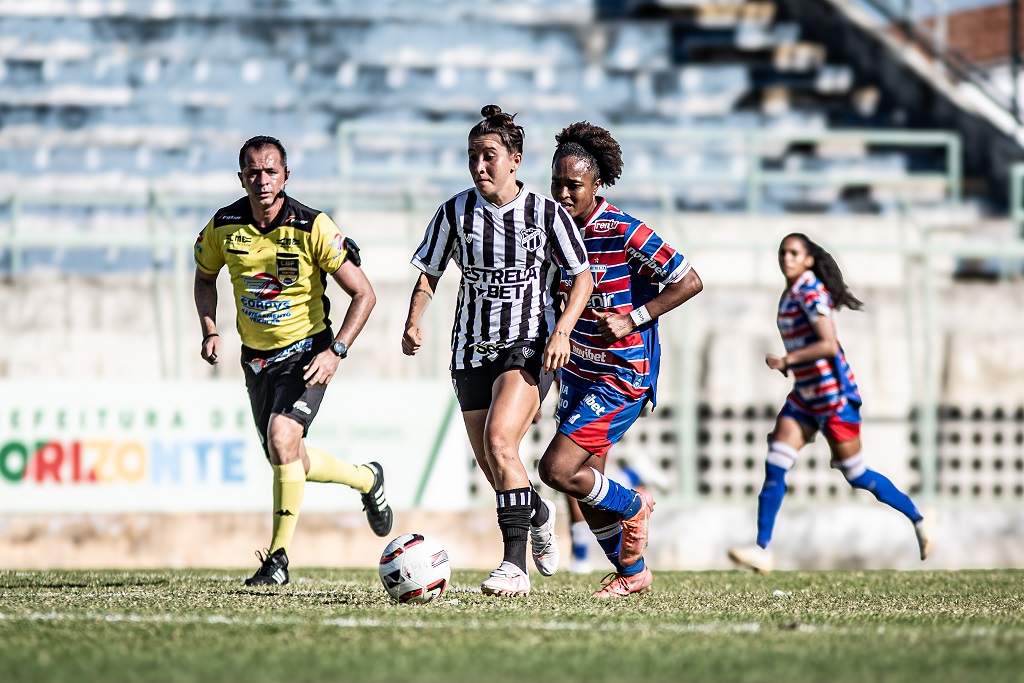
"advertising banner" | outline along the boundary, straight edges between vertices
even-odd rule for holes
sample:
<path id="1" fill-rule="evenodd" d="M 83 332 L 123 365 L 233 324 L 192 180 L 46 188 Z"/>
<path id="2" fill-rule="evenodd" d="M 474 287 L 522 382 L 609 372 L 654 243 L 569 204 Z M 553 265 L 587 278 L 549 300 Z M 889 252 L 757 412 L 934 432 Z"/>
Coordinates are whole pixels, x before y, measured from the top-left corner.
<path id="1" fill-rule="evenodd" d="M 0 383 L 0 512 L 245 511 L 268 509 L 271 503 L 271 471 L 253 425 L 247 394 L 241 382 L 211 381 L 205 382 L 117 383 Z M 447 382 L 354 383 L 343 380 L 332 383 L 306 441 L 354 464 L 376 460 L 385 467 L 387 496 L 397 509 L 419 506 L 440 509 L 457 509 L 467 506 L 471 455 L 460 420 L 451 420 L 452 389 Z M 360 509 L 360 495 L 344 486 L 310 483 L 306 489 L 304 510 Z"/>

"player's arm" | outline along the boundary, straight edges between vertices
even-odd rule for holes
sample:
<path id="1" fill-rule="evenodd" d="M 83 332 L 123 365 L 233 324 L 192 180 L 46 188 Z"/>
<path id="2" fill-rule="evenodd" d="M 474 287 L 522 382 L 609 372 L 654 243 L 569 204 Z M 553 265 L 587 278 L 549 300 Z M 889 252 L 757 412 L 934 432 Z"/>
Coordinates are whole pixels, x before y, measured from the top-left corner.
<path id="1" fill-rule="evenodd" d="M 351 346 L 365 325 L 376 302 L 376 296 L 366 275 L 353 259 L 349 258 L 332 274 L 332 278 L 351 298 L 342 324 L 333 341 L 343 343 L 347 348 Z M 306 366 L 304 376 L 308 386 L 325 385 L 333 378 L 341 359 L 332 349 L 326 349 L 320 353 Z"/>
<path id="2" fill-rule="evenodd" d="M 839 345 L 833 320 L 829 317 L 824 315 L 818 315 L 812 320 L 811 324 L 818 338 L 817 341 L 801 349 L 789 352 L 784 356 L 777 356 L 770 354 L 766 354 L 766 364 L 771 368 L 787 374 L 789 366 L 835 357 L 839 352 Z"/>
<path id="3" fill-rule="evenodd" d="M 409 309 L 402 340 L 402 349 L 404 354 L 410 356 L 415 355 L 422 345 L 422 335 L 420 327 L 420 321 L 423 314 L 433 297 L 440 277 L 421 272 L 412 291 Z"/>
<path id="4" fill-rule="evenodd" d="M 553 372 L 565 365 L 569 358 L 571 347 L 569 341 L 569 337 L 585 308 L 593 291 L 593 279 L 589 266 L 572 276 L 572 282 L 564 309 L 556 324 L 553 332 L 549 339 L 544 351 L 543 368 L 545 372 Z"/>
<path id="5" fill-rule="evenodd" d="M 218 363 L 220 338 L 217 333 L 216 312 L 218 299 L 217 288 L 217 274 L 209 274 L 196 267 L 194 282 L 194 298 L 203 337 L 201 348 L 201 355 L 204 360 L 212 365 Z"/>
<path id="6" fill-rule="evenodd" d="M 606 313 L 598 323 L 598 327 L 604 341 L 613 342 L 624 337 L 635 330 L 639 325 L 659 317 L 683 304 L 702 291 L 704 284 L 696 272 L 691 266 L 680 281 L 665 286 L 655 298 L 642 307 L 643 311 L 624 315 L 613 313 Z"/>

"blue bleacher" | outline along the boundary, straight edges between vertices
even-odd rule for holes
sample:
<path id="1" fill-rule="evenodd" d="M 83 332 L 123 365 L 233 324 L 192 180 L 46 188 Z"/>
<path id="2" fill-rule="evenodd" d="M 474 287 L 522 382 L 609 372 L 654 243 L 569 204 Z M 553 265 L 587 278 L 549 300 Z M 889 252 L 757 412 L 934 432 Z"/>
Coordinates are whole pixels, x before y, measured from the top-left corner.
<path id="1" fill-rule="evenodd" d="M 89 173 L 156 180 L 170 168 L 202 178 L 234 170 L 238 143 L 258 131 L 279 135 L 294 149 L 294 166 L 311 179 L 328 179 L 339 175 L 336 150 L 330 142 L 340 121 L 476 121 L 480 105 L 493 101 L 520 113 L 522 122 L 549 130 L 582 118 L 609 125 L 675 125 L 685 129 L 822 130 L 834 122 L 884 121 L 885 110 L 859 115 L 849 101 L 858 81 L 849 66 L 813 59 L 786 64 L 778 49 L 798 49 L 801 27 L 759 10 L 744 20 L 743 1 L 621 3 L 630 12 L 653 8 L 677 16 L 593 22 L 604 6 L 593 0 L 396 0 L 283 3 L 266 0 L 177 0 L 165 3 L 124 0 L 116 12 L 100 2 L 96 12 L 58 16 L 42 1 L 36 16 L 0 9 L 0 38 L 9 44 L 0 68 L 0 175 L 21 179 Z M 734 149 L 712 142 L 684 149 L 672 146 L 630 150 L 631 164 L 666 173 L 682 167 L 691 176 L 741 177 L 747 161 Z M 861 160 L 817 158 L 813 147 L 781 164 L 781 168 L 820 172 L 856 169 L 899 173 L 934 166 L 935 158 L 905 150 L 867 150 Z M 356 150 L 359 163 L 379 162 L 398 168 L 462 168 L 459 146 L 410 146 L 406 140 L 390 149 Z M 679 183 L 679 205 L 684 207 L 741 208 L 745 190 L 740 182 L 692 191 Z M 700 10 L 735 6 L 737 13 L 712 20 L 701 19 Z M 4 136 L 4 128 L 37 127 L 38 135 Z M 765 198 L 780 210 L 788 199 Z"/>

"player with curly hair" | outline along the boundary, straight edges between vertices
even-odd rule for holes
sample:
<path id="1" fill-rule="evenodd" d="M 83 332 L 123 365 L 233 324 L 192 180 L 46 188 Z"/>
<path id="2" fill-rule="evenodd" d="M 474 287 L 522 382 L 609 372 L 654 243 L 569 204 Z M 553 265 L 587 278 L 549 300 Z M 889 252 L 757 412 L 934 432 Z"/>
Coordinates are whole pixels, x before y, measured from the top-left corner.
<path id="1" fill-rule="evenodd" d="M 609 450 L 637 418 L 646 403 L 655 404 L 660 361 L 658 318 L 700 293 L 704 285 L 686 258 L 665 242 L 650 227 L 607 202 L 598 192 L 616 182 L 623 170 L 620 146 L 607 130 L 586 122 L 575 122 L 556 135 L 557 146 L 552 163 L 551 192 L 583 232 L 595 288 L 571 335 L 571 356 L 560 374 L 561 384 L 557 416 L 560 428 L 540 461 L 540 477 L 548 485 L 579 500 L 582 513 L 615 569 L 594 597 L 621 597 L 650 590 L 652 575 L 642 556 L 647 546 L 649 518 L 655 503 L 649 493 L 625 487 L 604 475 Z"/>
<path id="2" fill-rule="evenodd" d="M 768 437 L 769 446 L 765 467 L 765 479 L 758 500 L 756 546 L 731 548 L 729 555 L 732 560 L 764 574 L 773 568 L 773 557 L 767 549 L 786 490 L 785 476 L 795 462 L 799 451 L 819 431 L 825 436 L 832 454 L 832 466 L 840 470 L 853 488 L 868 490 L 880 501 L 902 513 L 913 523 L 922 561 L 929 555 L 931 544 L 923 527 L 923 516 L 910 498 L 883 475 L 868 468 L 862 454 L 860 434 L 862 402 L 856 382 L 837 336 L 834 313 L 843 307 L 861 311 L 863 304 L 850 291 L 834 258 L 826 250 L 802 233 L 791 233 L 781 241 L 777 261 L 788 285 L 779 302 L 777 322 L 786 350 L 785 356 L 767 354 L 765 360 L 768 367 L 787 376 L 792 370 L 794 386 L 777 418 L 774 430 Z"/>
<path id="3" fill-rule="evenodd" d="M 504 561 L 480 586 L 487 595 L 520 596 L 530 593 L 530 580 L 526 565 L 526 538 L 530 537 L 534 562 L 543 576 L 555 573 L 559 560 L 553 505 L 535 493 L 519 455 L 519 447 L 557 371 L 570 358 L 569 336 L 593 289 L 582 238 L 570 215 L 553 200 L 524 186 L 515 176 L 522 160 L 524 129 L 494 104 L 481 110 L 483 118 L 468 134 L 468 163 L 474 186 L 452 197 L 437 210 L 411 263 L 421 271 L 414 287 L 402 342 L 403 352 L 413 356 L 422 346 L 420 320 L 450 259 L 456 261 L 462 273 L 452 342 L 452 379 L 475 457 L 496 495 L 498 522 L 504 542 Z M 565 310 L 556 321 L 553 303 L 561 266 L 571 280 Z"/>

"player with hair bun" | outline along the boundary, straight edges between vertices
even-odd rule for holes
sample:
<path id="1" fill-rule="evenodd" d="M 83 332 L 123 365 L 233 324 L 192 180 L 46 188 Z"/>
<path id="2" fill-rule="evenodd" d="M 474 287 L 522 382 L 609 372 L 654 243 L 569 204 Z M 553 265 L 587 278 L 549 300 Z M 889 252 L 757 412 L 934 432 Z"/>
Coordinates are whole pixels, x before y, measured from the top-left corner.
<path id="1" fill-rule="evenodd" d="M 767 367 L 787 375 L 792 371 L 794 386 L 777 418 L 775 428 L 770 435 L 764 482 L 758 501 L 756 546 L 731 548 L 729 555 L 733 560 L 760 573 L 768 573 L 773 567 L 773 557 L 767 549 L 786 489 L 785 476 L 795 462 L 799 451 L 819 431 L 825 436 L 832 454 L 832 466 L 840 470 L 853 488 L 868 490 L 880 501 L 902 513 L 913 523 L 922 561 L 930 554 L 931 544 L 923 527 L 923 516 L 910 498 L 883 475 L 868 468 L 861 451 L 860 427 L 862 402 L 856 382 L 837 336 L 834 313 L 843 307 L 861 311 L 863 304 L 850 291 L 835 260 L 826 250 L 802 233 L 791 233 L 781 241 L 777 260 L 788 285 L 779 302 L 777 322 L 786 350 L 785 356 L 766 354 Z"/>
<path id="2" fill-rule="evenodd" d="M 548 485 L 577 499 L 587 522 L 615 569 L 594 597 L 622 597 L 650 590 L 652 575 L 642 556 L 647 546 L 649 518 L 655 502 L 648 492 L 629 489 L 604 475 L 608 452 L 637 418 L 646 403 L 655 404 L 660 358 L 658 318 L 698 294 L 704 286 L 689 262 L 644 223 L 618 209 L 597 194 L 602 187 L 612 186 L 624 170 L 619 145 L 607 130 L 586 122 L 575 122 L 556 135 L 557 146 L 552 162 L 551 193 L 583 232 L 595 288 L 571 335 L 571 357 L 560 373 L 561 385 L 557 415 L 559 430 L 540 461 L 540 478 Z"/>
<path id="3" fill-rule="evenodd" d="M 496 494 L 497 514 L 504 545 L 503 561 L 480 586 L 487 595 L 522 596 L 531 591 L 526 562 L 526 539 L 530 537 L 534 561 L 542 576 L 555 573 L 559 560 L 553 504 L 535 493 L 519 455 L 519 446 L 553 379 L 553 374 L 570 358 L 569 336 L 593 288 L 582 238 L 571 217 L 555 201 L 524 186 L 515 176 L 522 159 L 524 130 L 495 104 L 481 110 L 483 119 L 469 131 L 468 162 L 474 186 L 450 198 L 436 212 L 411 262 L 421 271 L 413 290 L 402 342 L 403 353 L 414 356 L 423 344 L 420 320 L 449 261 L 455 260 L 462 273 L 452 340 L 452 377 L 467 431 L 477 461 Z M 556 322 L 553 301 L 561 266 L 572 280 L 565 309 Z"/>

